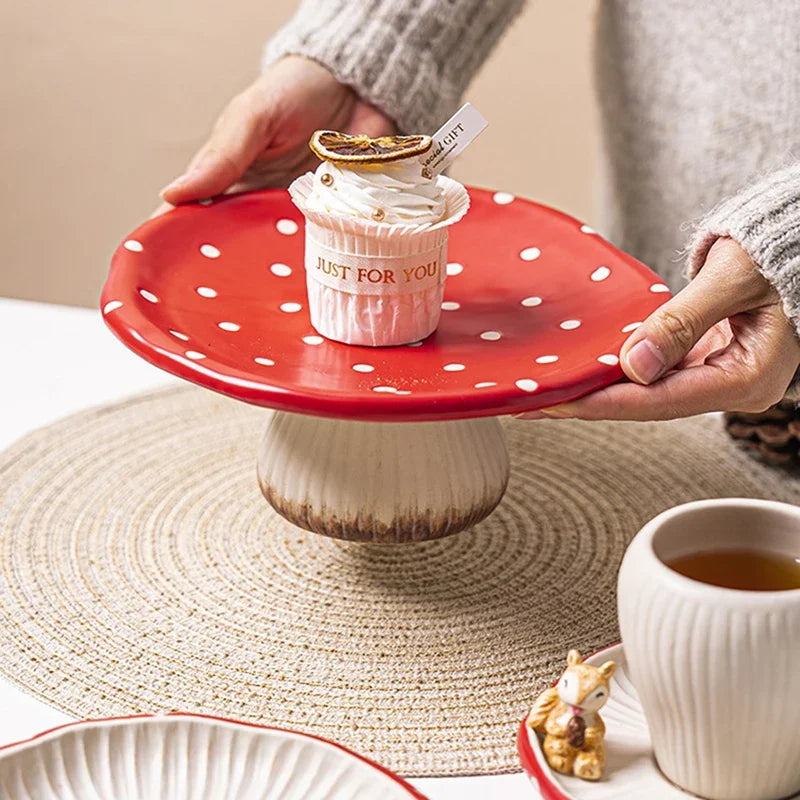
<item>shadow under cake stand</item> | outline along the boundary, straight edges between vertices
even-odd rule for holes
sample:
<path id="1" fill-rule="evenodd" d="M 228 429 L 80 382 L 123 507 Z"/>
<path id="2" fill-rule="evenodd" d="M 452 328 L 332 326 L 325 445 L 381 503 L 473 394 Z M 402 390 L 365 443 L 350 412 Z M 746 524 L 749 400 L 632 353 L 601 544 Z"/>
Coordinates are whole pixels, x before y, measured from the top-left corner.
<path id="1" fill-rule="evenodd" d="M 462 531 L 490 514 L 503 496 L 509 477 L 508 451 L 499 417 L 565 402 L 621 379 L 617 353 L 630 332 L 669 296 L 667 287 L 648 269 L 569 216 L 510 194 L 471 188 L 471 212 L 451 230 L 443 311 L 439 329 L 425 341 L 388 349 L 349 346 L 323 339 L 310 325 L 305 291 L 303 219 L 284 190 L 271 190 L 225 196 L 178 208 L 141 225 L 115 252 L 101 302 L 104 320 L 125 345 L 148 361 L 180 377 L 233 398 L 273 409 L 258 454 L 258 478 L 264 495 L 276 511 L 299 527 L 342 539 L 391 543 L 432 539 Z"/>

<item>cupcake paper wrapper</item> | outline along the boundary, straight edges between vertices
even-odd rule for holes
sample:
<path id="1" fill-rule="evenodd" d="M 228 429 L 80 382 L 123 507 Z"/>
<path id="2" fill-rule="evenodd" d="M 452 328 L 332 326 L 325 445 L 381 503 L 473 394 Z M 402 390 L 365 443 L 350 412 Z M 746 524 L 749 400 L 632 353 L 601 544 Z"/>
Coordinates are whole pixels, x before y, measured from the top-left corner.
<path id="1" fill-rule="evenodd" d="M 340 216 L 307 208 L 307 200 L 313 189 L 313 176 L 309 173 L 297 179 L 289 188 L 292 199 L 306 217 L 306 252 L 305 261 L 311 321 L 316 330 L 328 338 L 352 344 L 379 346 L 403 344 L 421 339 L 433 332 L 438 324 L 446 276 L 447 236 L 449 226 L 462 218 L 469 208 L 469 197 L 462 184 L 442 176 L 446 207 L 445 217 L 437 223 L 418 225 L 398 224 L 392 225 Z"/>

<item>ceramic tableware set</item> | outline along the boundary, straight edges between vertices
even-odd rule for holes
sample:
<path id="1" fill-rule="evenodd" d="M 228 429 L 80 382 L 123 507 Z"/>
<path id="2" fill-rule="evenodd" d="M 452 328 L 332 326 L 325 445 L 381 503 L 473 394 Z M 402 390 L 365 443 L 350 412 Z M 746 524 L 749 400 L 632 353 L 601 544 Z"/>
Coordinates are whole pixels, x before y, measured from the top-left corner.
<path id="1" fill-rule="evenodd" d="M 258 456 L 258 482 L 266 502 L 295 526 L 337 539 L 395 545 L 455 535 L 490 515 L 505 494 L 510 468 L 505 432 L 497 417 L 557 405 L 622 379 L 618 350 L 629 335 L 669 294 L 655 274 L 571 217 L 506 193 L 463 187 L 444 178 L 441 198 L 431 188 L 438 165 L 431 137 L 391 137 L 391 141 L 321 132 L 311 144 L 328 161 L 294 187 L 292 197 L 276 190 L 230 195 L 188 205 L 144 223 L 116 251 L 100 305 L 107 325 L 134 353 L 179 377 L 237 400 L 271 409 Z M 707 500 L 671 509 L 647 524 L 632 541 L 619 571 L 619 619 L 623 643 L 585 658 L 564 642 L 564 675 L 541 695 L 519 729 L 520 762 L 546 799 L 706 797 L 710 800 L 776 800 L 800 792 L 800 581 L 793 585 L 791 564 L 800 556 L 800 508 L 766 501 Z M 0 750 L 0 796 L 14 800 L 53 797 L 273 798 L 422 797 L 404 781 L 343 747 L 307 734 L 192 714 L 108 719 L 67 726 Z M 392 178 L 398 160 L 421 157 L 425 217 L 396 222 L 373 185 Z M 357 204 L 363 182 L 375 204 L 342 222 L 329 208 Z M 763 566 L 753 586 L 737 585 L 736 565 L 751 577 Z"/>

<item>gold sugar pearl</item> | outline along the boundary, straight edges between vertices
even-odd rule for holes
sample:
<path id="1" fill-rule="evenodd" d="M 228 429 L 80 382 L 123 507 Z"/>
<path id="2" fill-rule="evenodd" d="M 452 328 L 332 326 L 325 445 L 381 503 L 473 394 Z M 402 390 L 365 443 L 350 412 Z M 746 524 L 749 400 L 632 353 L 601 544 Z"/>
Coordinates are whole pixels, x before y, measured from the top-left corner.
<path id="1" fill-rule="evenodd" d="M 328 187 L 332 185 L 334 181 L 333 176 L 328 173 L 324 173 L 320 178 L 320 182 L 324 185 Z"/>
<path id="2" fill-rule="evenodd" d="M 373 220 L 380 222 L 384 220 L 385 216 L 385 212 L 382 208 L 378 208 L 373 211 L 372 216 Z"/>
<path id="3" fill-rule="evenodd" d="M 427 167 L 423 167 L 422 172 L 422 176 L 427 179 L 428 179 L 432 178 L 432 174 L 429 168 Z"/>

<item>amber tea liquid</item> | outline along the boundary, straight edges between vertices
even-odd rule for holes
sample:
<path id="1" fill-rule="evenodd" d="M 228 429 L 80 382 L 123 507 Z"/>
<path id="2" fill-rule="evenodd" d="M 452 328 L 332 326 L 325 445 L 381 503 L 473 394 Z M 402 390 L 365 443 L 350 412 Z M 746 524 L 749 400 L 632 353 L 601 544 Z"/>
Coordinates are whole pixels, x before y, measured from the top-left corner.
<path id="1" fill-rule="evenodd" d="M 670 568 L 687 577 L 705 583 L 726 588 L 755 591 L 774 591 L 800 589 L 800 564 L 797 559 L 787 555 L 755 550 L 725 550 L 721 551 L 695 553 L 666 562 Z"/>

